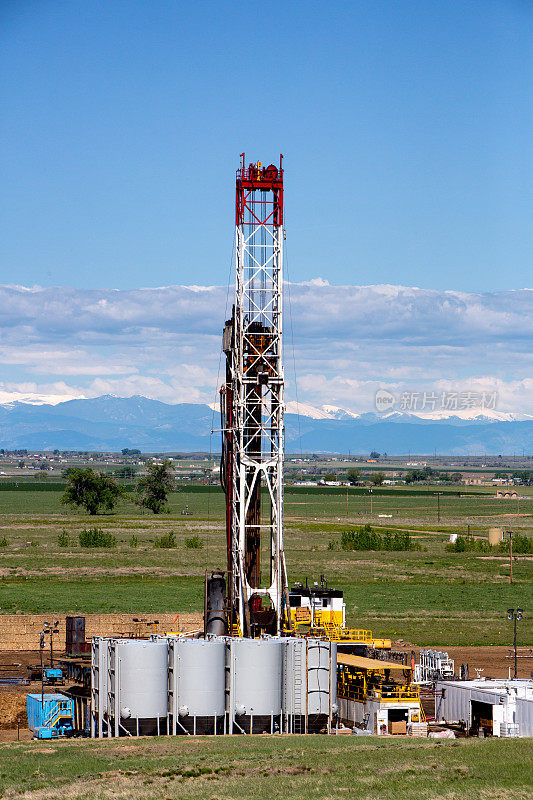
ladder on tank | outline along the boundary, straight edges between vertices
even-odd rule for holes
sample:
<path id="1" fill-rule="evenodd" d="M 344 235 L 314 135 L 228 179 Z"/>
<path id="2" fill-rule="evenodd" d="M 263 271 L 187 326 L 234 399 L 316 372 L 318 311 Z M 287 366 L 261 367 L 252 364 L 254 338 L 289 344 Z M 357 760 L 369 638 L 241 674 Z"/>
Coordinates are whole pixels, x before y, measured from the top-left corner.
<path id="1" fill-rule="evenodd" d="M 306 719 L 302 713 L 293 715 L 292 724 L 292 734 L 302 734 L 306 733 Z M 293 683 L 293 708 L 302 711 L 302 680 L 295 680 Z M 294 650 L 294 674 L 302 676 L 302 665 L 301 650 L 299 647 Z M 306 670 L 306 693 L 307 691 L 307 668 Z"/>

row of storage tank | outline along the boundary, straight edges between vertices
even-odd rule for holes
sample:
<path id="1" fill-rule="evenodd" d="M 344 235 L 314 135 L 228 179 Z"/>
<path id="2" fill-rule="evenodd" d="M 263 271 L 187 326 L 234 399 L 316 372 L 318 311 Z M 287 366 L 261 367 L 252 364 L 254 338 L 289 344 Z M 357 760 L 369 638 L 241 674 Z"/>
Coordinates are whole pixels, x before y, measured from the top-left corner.
<path id="1" fill-rule="evenodd" d="M 197 639 L 175 636 L 140 640 L 93 638 L 92 650 L 91 735 L 96 737 L 128 735 L 254 733 L 270 732 L 305 733 L 331 729 L 331 722 L 337 711 L 336 684 L 337 651 L 335 642 L 313 638 L 264 637 L 257 639 L 218 637 Z"/>

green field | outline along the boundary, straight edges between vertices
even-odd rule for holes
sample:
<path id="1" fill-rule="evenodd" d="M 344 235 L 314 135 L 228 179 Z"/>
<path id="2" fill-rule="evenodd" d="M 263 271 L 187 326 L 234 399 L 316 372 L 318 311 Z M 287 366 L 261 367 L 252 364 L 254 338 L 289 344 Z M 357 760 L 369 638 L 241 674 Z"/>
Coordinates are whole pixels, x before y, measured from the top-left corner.
<path id="1" fill-rule="evenodd" d="M 402 739 L 386 740 L 348 736 L 264 737 L 157 738 L 131 740 L 16 743 L 0 746 L 0 795 L 6 798 L 21 796 L 43 800 L 61 797 L 71 800 L 103 800 L 111 797 L 129 800 L 172 800 L 189 797 L 198 800 L 245 800 L 270 797 L 283 799 L 356 797 L 385 800 L 525 800 L 531 797 L 531 740 L 466 740 L 446 741 Z"/>
<path id="2" fill-rule="evenodd" d="M 520 604 L 527 612 L 519 630 L 521 644 L 533 644 L 533 558 L 519 557 L 513 563 L 514 584 L 509 581 L 509 558 L 502 554 L 448 553 L 444 547 L 452 531 L 486 538 L 488 527 L 499 526 L 532 535 L 532 489 L 520 488 L 530 498 L 520 500 L 520 517 L 516 501 L 496 500 L 493 491 L 459 492 L 432 486 L 373 490 L 371 514 L 369 494 L 366 490 L 288 488 L 285 497 L 285 545 L 290 580 L 318 580 L 321 573 L 344 591 L 349 625 L 369 628 L 377 635 L 404 639 L 420 645 L 509 644 L 510 631 L 504 610 Z M 131 614 L 200 611 L 203 606 L 203 576 L 206 568 L 219 568 L 225 565 L 224 499 L 219 487 L 191 486 L 171 495 L 170 512 L 157 516 L 141 512 L 129 498 L 112 514 L 91 517 L 61 506 L 57 488 L 0 491 L 0 540 L 5 536 L 8 545 L 0 548 L 0 613 L 74 613 L 123 612 Z M 340 545 L 342 530 L 365 522 L 387 530 L 409 530 L 419 549 L 406 552 L 344 552 Z M 112 549 L 82 549 L 78 543 L 78 532 L 94 525 L 116 536 L 118 545 Z M 159 535 L 175 532 L 177 548 L 166 550 L 153 546 Z M 204 547 L 188 550 L 185 539 L 198 534 Z M 58 536 L 63 530 L 70 536 L 68 548 L 58 547 Z M 440 521 L 437 517 L 437 490 L 440 494 Z M 130 547 L 131 536 L 136 536 L 138 547 Z"/>

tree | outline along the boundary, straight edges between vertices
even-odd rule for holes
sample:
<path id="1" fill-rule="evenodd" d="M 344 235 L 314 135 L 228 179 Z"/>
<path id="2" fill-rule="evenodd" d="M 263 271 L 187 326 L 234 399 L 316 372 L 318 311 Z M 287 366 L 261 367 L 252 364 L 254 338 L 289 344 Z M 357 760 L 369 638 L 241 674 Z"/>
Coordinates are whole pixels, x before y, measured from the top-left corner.
<path id="1" fill-rule="evenodd" d="M 24 469 L 25 465 L 25 464 L 24 460 L 20 460 L 18 463 L 18 468 L 20 469 Z"/>
<path id="2" fill-rule="evenodd" d="M 385 474 L 382 472 L 376 472 L 371 475 L 371 481 L 374 485 L 378 486 L 382 485 L 385 478 Z"/>
<path id="3" fill-rule="evenodd" d="M 378 460 L 380 457 L 380 453 L 374 450 L 370 453 L 370 458 L 373 459 Z"/>
<path id="4" fill-rule="evenodd" d="M 425 467 L 424 469 L 420 470 L 410 470 L 405 477 L 405 480 L 407 484 L 418 482 L 428 481 L 432 476 L 436 478 L 438 474 L 433 469 L 429 467 Z"/>
<path id="5" fill-rule="evenodd" d="M 347 477 L 351 485 L 356 485 L 362 482 L 363 478 L 362 474 L 360 470 L 356 468 L 350 468 L 347 472 Z"/>
<path id="6" fill-rule="evenodd" d="M 514 471 L 512 474 L 513 482 L 529 486 L 533 484 L 533 471 L 527 470 L 521 470 L 519 471 Z"/>
<path id="7" fill-rule="evenodd" d="M 165 460 L 162 464 L 150 464 L 147 468 L 147 475 L 143 477 L 138 481 L 137 488 L 137 504 L 142 507 L 149 509 L 155 514 L 161 513 L 164 509 L 167 501 L 167 496 L 174 486 L 172 471 L 173 471 L 173 466 L 169 460 Z"/>
<path id="8" fill-rule="evenodd" d="M 96 515 L 101 507 L 110 512 L 125 494 L 125 489 L 117 484 L 111 477 L 102 473 L 96 473 L 91 467 L 85 468 L 68 468 L 64 474 L 68 481 L 68 485 L 60 502 L 66 505 L 73 505 L 85 508 L 91 515 Z"/>

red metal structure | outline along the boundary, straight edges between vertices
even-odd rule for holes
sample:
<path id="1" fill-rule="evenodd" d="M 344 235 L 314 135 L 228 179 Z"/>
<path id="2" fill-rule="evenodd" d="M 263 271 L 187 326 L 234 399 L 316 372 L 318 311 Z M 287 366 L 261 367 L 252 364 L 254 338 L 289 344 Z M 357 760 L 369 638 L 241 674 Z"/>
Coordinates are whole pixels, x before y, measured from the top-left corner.
<path id="1" fill-rule="evenodd" d="M 277 634 L 287 623 L 288 593 L 283 544 L 283 515 L 284 383 L 282 355 L 283 156 L 278 165 L 246 164 L 244 153 L 236 177 L 236 233 L 235 298 L 232 316 L 226 323 L 223 335 L 223 349 L 226 356 L 226 379 L 221 391 L 222 445 L 221 482 L 226 495 L 226 517 L 228 560 L 228 597 L 231 610 L 229 627 L 251 637 L 265 631 Z"/>

